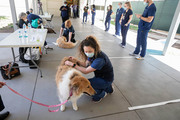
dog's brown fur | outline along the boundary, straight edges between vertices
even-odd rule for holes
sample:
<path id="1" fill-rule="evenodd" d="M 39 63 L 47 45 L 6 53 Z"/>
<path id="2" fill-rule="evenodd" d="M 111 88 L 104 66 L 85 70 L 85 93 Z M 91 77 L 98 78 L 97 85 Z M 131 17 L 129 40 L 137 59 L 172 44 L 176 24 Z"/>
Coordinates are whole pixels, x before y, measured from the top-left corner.
<path id="1" fill-rule="evenodd" d="M 56 42 L 60 48 L 71 49 L 69 48 L 74 48 L 76 46 L 77 42 L 76 40 L 76 43 L 68 42 L 67 41 L 66 37 L 62 36 L 56 40 Z"/>
<path id="2" fill-rule="evenodd" d="M 77 96 L 84 92 L 90 95 L 94 95 L 95 94 L 95 90 L 92 87 L 88 79 L 87 79 L 80 74 L 80 72 L 76 72 L 76 70 L 70 78 L 71 82 L 69 86 L 71 87 L 69 88 L 73 88 L 73 91 L 76 96 Z M 79 61 L 76 59 L 71 59 L 68 57 L 64 57 L 61 62 L 59 68 L 58 66 L 58 70 L 56 74 L 56 80 L 57 88 L 60 81 L 61 82 L 62 82 L 62 78 L 65 73 L 69 70 L 74 69 L 73 67 L 65 65 L 65 61 L 67 61 L 67 60 L 72 62 L 76 64 L 78 64 Z"/>

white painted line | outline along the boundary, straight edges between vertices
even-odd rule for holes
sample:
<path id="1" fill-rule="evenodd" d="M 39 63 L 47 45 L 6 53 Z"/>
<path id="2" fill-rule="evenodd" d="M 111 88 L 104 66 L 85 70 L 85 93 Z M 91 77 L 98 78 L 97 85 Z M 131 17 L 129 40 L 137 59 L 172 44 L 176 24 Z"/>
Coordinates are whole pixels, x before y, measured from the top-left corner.
<path id="1" fill-rule="evenodd" d="M 128 59 L 126 58 L 130 59 L 128 58 L 132 59 L 133 58 L 134 60 L 134 57 L 128 56 L 124 57 L 108 57 L 111 59 Z"/>
<path id="2" fill-rule="evenodd" d="M 138 106 L 128 107 L 129 110 L 135 110 L 148 108 L 153 107 L 165 105 L 167 104 L 180 102 L 180 99 L 177 99 L 175 100 L 166 101 L 162 102 L 156 103 L 144 105 Z"/>

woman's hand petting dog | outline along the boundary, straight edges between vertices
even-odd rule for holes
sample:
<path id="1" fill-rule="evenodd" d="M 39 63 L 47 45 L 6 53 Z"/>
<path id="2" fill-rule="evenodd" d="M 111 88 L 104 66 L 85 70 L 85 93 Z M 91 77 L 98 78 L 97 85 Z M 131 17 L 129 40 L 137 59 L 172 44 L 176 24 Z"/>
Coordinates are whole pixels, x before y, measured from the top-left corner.
<path id="1" fill-rule="evenodd" d="M 69 61 L 65 61 L 65 65 L 72 66 L 75 64 Z"/>

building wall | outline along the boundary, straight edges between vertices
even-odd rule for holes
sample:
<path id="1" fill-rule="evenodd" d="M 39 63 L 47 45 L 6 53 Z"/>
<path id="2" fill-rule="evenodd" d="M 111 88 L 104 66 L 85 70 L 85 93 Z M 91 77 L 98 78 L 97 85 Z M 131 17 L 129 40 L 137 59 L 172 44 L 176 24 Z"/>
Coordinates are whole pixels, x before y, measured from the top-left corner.
<path id="1" fill-rule="evenodd" d="M 169 31 L 170 26 L 173 18 L 174 14 L 175 11 L 179 0 L 155 0 L 154 2 L 155 4 L 157 9 L 156 14 L 156 15 L 154 23 L 152 27 L 153 29 L 157 29 L 162 30 Z M 140 20 L 135 17 L 135 13 L 137 13 L 142 14 L 145 7 L 142 0 L 140 1 L 131 0 L 131 2 L 133 10 L 133 15 L 134 13 L 132 21 L 133 24 L 138 24 L 139 21 Z M 114 13 L 116 11 L 118 2 L 113 2 L 113 9 Z M 178 29 L 178 33 L 180 33 L 180 26 Z M 120 1 L 124 4 L 125 2 L 125 0 Z M 115 17 L 114 15 L 113 18 Z"/>
<path id="2" fill-rule="evenodd" d="M 51 13 L 49 14 L 54 14 L 54 16 L 60 16 L 60 10 L 59 12 L 60 7 L 64 4 L 64 0 L 41 0 L 41 1 L 43 5 L 43 11 L 46 12 Z"/>

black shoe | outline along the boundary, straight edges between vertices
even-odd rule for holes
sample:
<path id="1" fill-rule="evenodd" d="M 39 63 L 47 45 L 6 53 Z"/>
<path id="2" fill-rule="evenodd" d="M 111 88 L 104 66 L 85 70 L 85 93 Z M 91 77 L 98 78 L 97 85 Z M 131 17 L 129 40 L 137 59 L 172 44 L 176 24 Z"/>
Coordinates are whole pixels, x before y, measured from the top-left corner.
<path id="1" fill-rule="evenodd" d="M 24 59 L 25 58 L 20 58 L 19 61 L 21 61 L 23 63 L 28 63 L 28 60 Z"/>
<path id="2" fill-rule="evenodd" d="M 3 119 L 7 118 L 10 113 L 8 110 L 7 112 L 0 114 L 0 120 L 5 120 Z"/>

